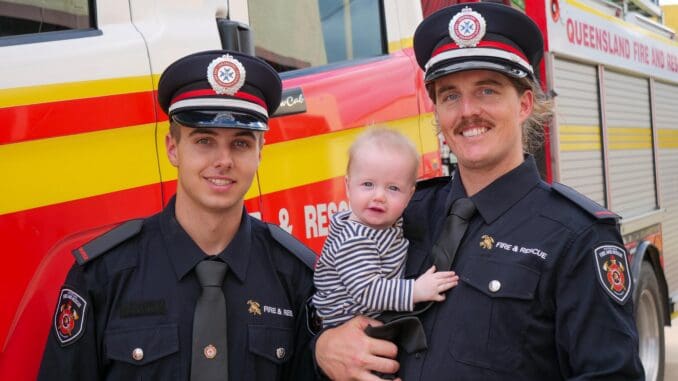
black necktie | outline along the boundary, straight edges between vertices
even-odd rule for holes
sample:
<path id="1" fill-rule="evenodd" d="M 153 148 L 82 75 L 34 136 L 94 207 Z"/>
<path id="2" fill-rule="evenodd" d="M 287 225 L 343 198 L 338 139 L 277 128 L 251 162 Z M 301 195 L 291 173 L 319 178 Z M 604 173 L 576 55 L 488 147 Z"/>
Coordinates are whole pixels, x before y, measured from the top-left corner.
<path id="1" fill-rule="evenodd" d="M 227 264 L 219 261 L 204 260 L 194 267 L 199 282 L 202 287 L 202 292 L 196 304 L 194 314 L 191 371 L 191 381 L 228 380 L 228 365 L 226 307 L 224 295 L 221 288 L 227 269 Z"/>
<path id="2" fill-rule="evenodd" d="M 433 263 L 435 264 L 437 271 L 449 271 L 453 262 L 464 235 L 468 227 L 469 222 L 476 210 L 475 206 L 471 199 L 467 198 L 460 198 L 454 202 L 444 223 L 442 231 L 437 241 L 432 248 Z"/>
<path id="3" fill-rule="evenodd" d="M 387 312 L 381 315 L 380 319 L 384 322 L 384 326 L 374 327 L 368 326 L 366 332 L 369 336 L 388 340 L 398 344 L 408 353 L 418 352 L 427 348 L 426 337 L 420 321 L 416 316 L 422 313 L 432 306 L 434 302 L 427 302 L 424 306 L 411 312 Z M 449 271 L 468 227 L 469 222 L 476 210 L 475 206 L 470 198 L 461 198 L 454 202 L 444 222 L 443 228 L 438 239 L 434 245 L 431 254 L 437 271 Z"/>

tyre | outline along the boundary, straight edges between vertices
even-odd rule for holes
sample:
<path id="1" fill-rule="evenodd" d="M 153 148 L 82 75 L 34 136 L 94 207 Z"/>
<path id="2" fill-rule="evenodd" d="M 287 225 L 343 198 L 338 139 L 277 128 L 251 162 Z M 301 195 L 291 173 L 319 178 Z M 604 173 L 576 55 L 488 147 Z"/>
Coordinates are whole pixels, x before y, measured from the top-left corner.
<path id="1" fill-rule="evenodd" d="M 643 262 L 638 283 L 638 296 L 635 302 L 635 316 L 639 337 L 639 350 L 640 356 L 645 372 L 646 381 L 662 381 L 664 373 L 665 352 L 664 333 L 664 307 L 658 282 L 652 266 L 649 262 Z"/>

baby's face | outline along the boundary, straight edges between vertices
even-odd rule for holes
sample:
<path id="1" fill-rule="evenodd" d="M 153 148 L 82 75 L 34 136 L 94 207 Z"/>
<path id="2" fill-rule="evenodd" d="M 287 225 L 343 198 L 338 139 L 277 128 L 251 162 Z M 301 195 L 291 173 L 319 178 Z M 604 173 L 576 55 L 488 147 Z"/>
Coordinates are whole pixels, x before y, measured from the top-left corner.
<path id="1" fill-rule="evenodd" d="M 392 150 L 366 147 L 357 152 L 351 165 L 350 171 L 346 178 L 346 190 L 352 212 L 351 219 L 358 221 L 373 228 L 380 229 L 391 227 L 402 214 L 414 191 L 415 182 L 412 159 L 407 155 Z"/>

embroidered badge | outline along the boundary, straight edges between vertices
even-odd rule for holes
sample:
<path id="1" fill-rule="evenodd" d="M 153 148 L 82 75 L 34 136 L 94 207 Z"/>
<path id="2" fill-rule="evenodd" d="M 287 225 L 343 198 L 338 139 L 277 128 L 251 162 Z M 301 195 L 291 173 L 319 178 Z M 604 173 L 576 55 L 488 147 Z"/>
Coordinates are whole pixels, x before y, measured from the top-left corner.
<path id="1" fill-rule="evenodd" d="M 531 247 L 527 247 L 520 245 L 515 244 L 511 244 L 501 241 L 496 241 L 495 248 L 519 254 L 525 254 L 535 256 L 540 258 L 546 260 L 549 254 L 538 248 Z"/>
<path id="2" fill-rule="evenodd" d="M 631 285 L 631 280 L 627 258 L 627 254 L 625 249 L 615 244 L 607 244 L 596 247 L 594 250 L 596 266 L 599 280 L 608 295 L 609 295 L 616 301 L 621 304 L 625 304 L 630 295 Z"/>
<path id="3" fill-rule="evenodd" d="M 467 6 L 455 15 L 449 22 L 449 32 L 450 36 L 460 48 L 475 47 L 480 42 L 485 35 L 486 31 L 486 22 L 482 15 L 474 11 Z"/>
<path id="4" fill-rule="evenodd" d="M 276 315 L 288 317 L 294 317 L 293 313 L 291 309 L 277 307 L 273 306 L 263 305 L 262 309 L 263 313 Z"/>
<path id="5" fill-rule="evenodd" d="M 218 94 L 234 95 L 243 85 L 245 81 L 245 69 L 242 63 L 229 54 L 227 54 L 213 60 L 207 68 L 207 79 L 214 91 Z"/>
<path id="6" fill-rule="evenodd" d="M 56 336 L 62 346 L 70 344 L 76 341 L 82 334 L 84 330 L 85 315 L 87 311 L 87 304 L 86 300 L 73 290 L 65 287 L 61 289 L 58 306 L 54 318 L 54 324 Z"/>
<path id="7" fill-rule="evenodd" d="M 479 244 L 481 248 L 488 250 L 492 250 L 495 241 L 494 240 L 491 236 L 487 235 L 482 235 L 481 238 L 480 244 Z"/>
<path id="8" fill-rule="evenodd" d="M 249 313 L 253 315 L 262 315 L 260 305 L 258 302 L 252 300 L 248 300 L 247 303 L 249 307 L 248 310 Z"/>

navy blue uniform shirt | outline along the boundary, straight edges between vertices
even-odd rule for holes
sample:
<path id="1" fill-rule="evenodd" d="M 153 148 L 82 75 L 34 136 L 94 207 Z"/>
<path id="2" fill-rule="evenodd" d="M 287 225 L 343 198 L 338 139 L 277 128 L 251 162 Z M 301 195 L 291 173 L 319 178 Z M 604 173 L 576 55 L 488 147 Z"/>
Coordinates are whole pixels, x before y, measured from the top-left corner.
<path id="1" fill-rule="evenodd" d="M 194 306 L 202 290 L 193 271 L 195 264 L 207 257 L 176 221 L 173 199 L 162 212 L 145 220 L 140 232 L 104 254 L 83 265 L 74 265 L 67 276 L 60 299 L 61 310 L 55 314 L 55 324 L 48 339 L 39 376 L 39 380 L 189 380 L 190 371 L 192 330 Z M 308 345 L 311 335 L 306 326 L 305 304 L 312 293 L 312 271 L 271 237 L 266 225 L 243 212 L 242 223 L 230 244 L 218 257 L 229 265 L 223 288 L 227 309 L 229 380 L 302 380 L 313 377 L 313 366 Z"/>
<path id="2" fill-rule="evenodd" d="M 596 215 L 540 180 L 533 158 L 528 156 L 522 164 L 471 197 L 477 208 L 452 267 L 460 277 L 460 284 L 449 291 L 444 302 L 436 303 L 422 317 L 428 341 L 428 350 L 412 355 L 400 354 L 401 369 L 399 375 L 405 380 L 522 380 L 644 380 L 643 371 L 638 355 L 638 338 L 632 315 L 630 280 L 625 278 L 609 284 L 607 276 L 628 276 L 628 271 L 619 271 L 621 263 L 602 257 L 604 250 L 622 256 L 623 246 L 616 222 L 609 212 Z M 466 195 L 459 176 L 450 181 L 432 180 L 416 192 L 405 213 L 405 233 L 410 242 L 406 276 L 415 277 L 431 265 L 429 253 L 442 228 L 446 213 L 453 201 Z M 606 289 L 612 284 L 618 298 Z M 598 266 L 606 267 L 602 274 Z"/>

